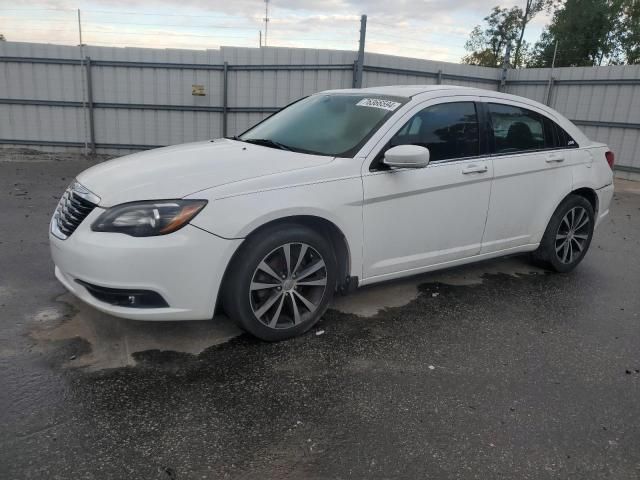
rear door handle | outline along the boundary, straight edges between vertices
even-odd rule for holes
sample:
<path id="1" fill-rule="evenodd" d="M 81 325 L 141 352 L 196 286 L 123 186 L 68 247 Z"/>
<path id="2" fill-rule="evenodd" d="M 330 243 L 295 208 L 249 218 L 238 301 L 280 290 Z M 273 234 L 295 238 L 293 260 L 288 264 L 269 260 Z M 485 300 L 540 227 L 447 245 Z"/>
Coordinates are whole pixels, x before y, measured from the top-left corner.
<path id="1" fill-rule="evenodd" d="M 489 170 L 486 164 L 479 165 L 477 164 L 473 164 L 463 168 L 462 173 L 464 174 L 481 173 L 485 173 Z"/>
<path id="2" fill-rule="evenodd" d="M 554 155 L 552 154 L 547 156 L 546 161 L 548 163 L 560 163 L 564 161 L 565 160 L 564 156 L 558 155 Z"/>

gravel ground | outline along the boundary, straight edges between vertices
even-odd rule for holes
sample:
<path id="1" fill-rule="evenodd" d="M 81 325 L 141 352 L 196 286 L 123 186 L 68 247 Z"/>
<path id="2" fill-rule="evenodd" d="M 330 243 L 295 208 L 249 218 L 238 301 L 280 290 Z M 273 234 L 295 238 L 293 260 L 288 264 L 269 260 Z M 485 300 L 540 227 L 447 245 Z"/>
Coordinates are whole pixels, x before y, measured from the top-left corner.
<path id="1" fill-rule="evenodd" d="M 74 175 L 93 163 L 79 156 L 0 150 L 0 267 L 0 478 L 93 479 L 341 478 L 540 479 L 640 479 L 640 187 L 631 182 L 619 182 L 609 219 L 601 226 L 583 263 L 572 274 L 553 274 L 530 267 L 523 257 L 503 259 L 369 288 L 337 300 L 318 327 L 303 337 L 275 344 L 262 343 L 242 334 L 228 319 L 162 324 L 117 320 L 76 302 L 54 278 L 47 242 L 48 221 L 59 197 Z"/>

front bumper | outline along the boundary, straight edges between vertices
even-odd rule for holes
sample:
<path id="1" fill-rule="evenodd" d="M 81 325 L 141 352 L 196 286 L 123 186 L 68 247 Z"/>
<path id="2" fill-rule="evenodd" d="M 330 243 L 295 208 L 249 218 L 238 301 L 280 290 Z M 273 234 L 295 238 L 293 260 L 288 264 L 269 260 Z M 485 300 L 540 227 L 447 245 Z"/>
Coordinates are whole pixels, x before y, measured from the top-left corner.
<path id="1" fill-rule="evenodd" d="M 65 241 L 49 234 L 52 257 L 55 264 L 55 275 L 62 284 L 79 298 L 99 310 L 118 317 L 142 320 L 189 320 L 212 319 L 214 312 L 219 289 L 225 269 L 233 254 L 242 241 L 223 239 L 191 225 L 169 235 L 137 238 L 122 234 L 95 232 L 91 231 L 90 224 L 104 211 L 97 207 Z M 135 308 L 110 304 L 99 300 L 76 280 L 101 287 L 126 290 L 147 290 L 156 292 L 166 300 L 168 307 L 158 308 Z"/>

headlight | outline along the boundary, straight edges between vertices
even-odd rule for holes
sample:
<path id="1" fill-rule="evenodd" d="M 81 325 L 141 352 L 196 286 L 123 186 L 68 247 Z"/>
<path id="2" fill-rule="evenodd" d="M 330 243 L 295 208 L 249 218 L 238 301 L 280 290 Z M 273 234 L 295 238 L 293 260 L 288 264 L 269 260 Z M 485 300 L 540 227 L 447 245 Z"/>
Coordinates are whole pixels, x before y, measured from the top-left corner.
<path id="1" fill-rule="evenodd" d="M 94 232 L 116 232 L 138 237 L 155 236 L 168 234 L 180 229 L 199 213 L 206 204 L 207 200 L 166 200 L 164 201 L 150 201 L 136 202 L 118 205 L 110 208 L 97 218 L 91 227 Z"/>

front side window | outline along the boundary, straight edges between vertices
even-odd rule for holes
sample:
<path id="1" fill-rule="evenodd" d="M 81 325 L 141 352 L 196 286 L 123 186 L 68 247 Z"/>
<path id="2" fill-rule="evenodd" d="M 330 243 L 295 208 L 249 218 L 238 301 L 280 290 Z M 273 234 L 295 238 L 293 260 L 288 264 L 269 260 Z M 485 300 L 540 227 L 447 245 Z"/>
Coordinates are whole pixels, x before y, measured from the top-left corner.
<path id="1" fill-rule="evenodd" d="M 390 141 L 389 147 L 400 145 L 410 144 L 423 146 L 429 149 L 431 161 L 477 156 L 479 152 L 479 133 L 477 115 L 474 102 L 453 102 L 440 104 L 425 108 L 409 120 Z"/>
<path id="2" fill-rule="evenodd" d="M 352 157 L 364 144 L 400 106 L 407 102 L 409 98 L 378 95 L 350 94 L 321 94 L 311 96 L 293 104 L 270 117 L 241 135 L 238 140 L 289 150 L 322 155 Z"/>
<path id="3" fill-rule="evenodd" d="M 495 153 L 511 153 L 532 150 L 536 150 L 545 148 L 545 143 L 544 130 L 542 116 L 535 112 L 519 107 L 508 105 L 489 103 L 488 108 L 491 120 L 493 132 L 494 148 Z"/>

